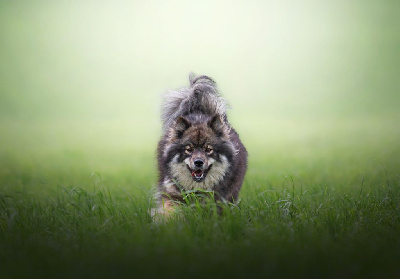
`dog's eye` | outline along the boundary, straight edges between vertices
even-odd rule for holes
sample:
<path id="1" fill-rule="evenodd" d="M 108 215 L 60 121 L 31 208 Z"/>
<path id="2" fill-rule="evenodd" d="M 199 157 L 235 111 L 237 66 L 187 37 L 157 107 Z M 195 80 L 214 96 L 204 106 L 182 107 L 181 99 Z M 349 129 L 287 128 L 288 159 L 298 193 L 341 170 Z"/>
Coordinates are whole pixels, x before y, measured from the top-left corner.
<path id="1" fill-rule="evenodd" d="M 193 151 L 193 147 L 189 146 L 187 146 L 186 148 L 185 146 L 185 151 L 187 154 L 191 154 Z"/>
<path id="2" fill-rule="evenodd" d="M 205 151 L 207 154 L 211 154 L 213 151 L 212 147 L 208 146 L 209 147 L 206 147 Z"/>

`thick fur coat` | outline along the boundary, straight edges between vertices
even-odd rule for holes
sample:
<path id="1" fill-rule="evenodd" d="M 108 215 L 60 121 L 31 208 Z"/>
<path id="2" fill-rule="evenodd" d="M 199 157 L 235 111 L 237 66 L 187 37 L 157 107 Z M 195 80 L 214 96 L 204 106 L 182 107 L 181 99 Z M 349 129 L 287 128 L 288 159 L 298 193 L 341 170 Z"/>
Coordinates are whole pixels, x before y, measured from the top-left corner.
<path id="1" fill-rule="evenodd" d="M 173 209 L 175 201 L 182 202 L 184 191 L 199 189 L 213 191 L 216 200 L 232 202 L 236 202 L 241 188 L 247 167 L 247 152 L 238 135 L 228 122 L 226 114 L 227 106 L 225 99 L 221 97 L 215 82 L 208 76 L 197 76 L 190 75 L 190 86 L 176 91 L 169 92 L 165 97 L 162 108 L 163 136 L 159 142 L 157 152 L 159 177 L 158 188 L 158 212 L 165 212 Z"/>

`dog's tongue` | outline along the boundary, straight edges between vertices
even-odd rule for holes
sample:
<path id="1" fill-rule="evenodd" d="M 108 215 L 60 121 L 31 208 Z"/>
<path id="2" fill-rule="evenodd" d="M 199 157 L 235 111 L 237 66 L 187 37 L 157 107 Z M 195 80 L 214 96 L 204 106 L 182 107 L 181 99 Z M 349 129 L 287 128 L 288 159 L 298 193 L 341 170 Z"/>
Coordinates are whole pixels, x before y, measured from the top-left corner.
<path id="1" fill-rule="evenodd" d="M 197 171 L 192 171 L 192 177 L 201 177 L 203 173 L 203 170 L 195 170 Z"/>

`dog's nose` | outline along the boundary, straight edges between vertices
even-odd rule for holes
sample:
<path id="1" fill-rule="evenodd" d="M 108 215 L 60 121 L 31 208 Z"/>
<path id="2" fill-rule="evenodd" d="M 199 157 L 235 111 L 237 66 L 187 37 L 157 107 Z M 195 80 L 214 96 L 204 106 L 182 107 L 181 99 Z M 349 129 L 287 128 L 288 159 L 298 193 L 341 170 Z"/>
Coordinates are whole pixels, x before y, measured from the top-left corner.
<path id="1" fill-rule="evenodd" d="M 195 159 L 194 161 L 194 165 L 197 167 L 202 167 L 204 163 L 202 159 Z"/>

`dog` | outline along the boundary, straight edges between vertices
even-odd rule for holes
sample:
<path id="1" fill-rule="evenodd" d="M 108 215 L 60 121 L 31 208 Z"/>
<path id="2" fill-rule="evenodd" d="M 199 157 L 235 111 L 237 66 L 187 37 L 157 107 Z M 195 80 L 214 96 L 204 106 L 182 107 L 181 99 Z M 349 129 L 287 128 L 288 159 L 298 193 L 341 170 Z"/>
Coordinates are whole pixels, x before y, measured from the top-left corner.
<path id="1" fill-rule="evenodd" d="M 220 94 L 214 80 L 206 75 L 196 76 L 192 74 L 189 77 L 190 86 L 179 90 L 169 92 L 165 97 L 162 107 L 162 122 L 163 135 L 158 144 L 157 153 L 159 179 L 157 190 L 157 208 L 152 211 L 153 215 L 158 213 L 168 215 L 173 212 L 176 205 L 183 202 L 185 192 L 198 190 L 212 192 L 216 202 L 220 201 L 234 203 L 238 201 L 238 196 L 247 168 L 247 152 L 237 133 L 228 122 L 226 111 L 228 106 L 226 101 Z"/>

